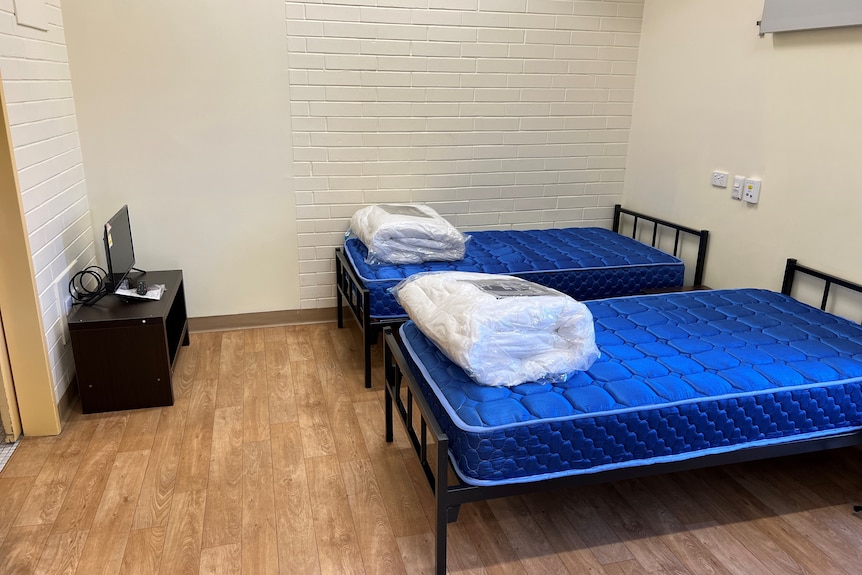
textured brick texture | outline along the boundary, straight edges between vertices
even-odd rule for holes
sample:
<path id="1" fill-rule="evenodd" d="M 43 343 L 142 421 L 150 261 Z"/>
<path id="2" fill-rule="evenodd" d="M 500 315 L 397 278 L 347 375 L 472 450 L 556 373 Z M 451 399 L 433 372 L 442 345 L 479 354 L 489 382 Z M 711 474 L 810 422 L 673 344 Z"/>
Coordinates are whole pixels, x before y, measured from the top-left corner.
<path id="1" fill-rule="evenodd" d="M 18 25 L 12 0 L 0 0 L 0 71 L 6 96 L 13 148 L 39 293 L 56 397 L 60 398 L 68 388 L 75 367 L 70 344 L 64 345 L 61 340 L 65 324 L 65 307 L 68 303 L 68 275 L 60 277 L 65 268 L 78 258 L 77 270 L 94 263 L 95 254 L 64 34 L 59 0 L 51 0 L 47 3 L 48 31 L 43 31 Z M 53 285 L 56 279 L 59 284 L 60 297 L 66 300 L 57 305 Z"/>
<path id="2" fill-rule="evenodd" d="M 374 0 L 344 1 L 286 1 L 287 36 L 300 260 L 302 308 L 328 307 L 335 304 L 333 248 L 341 243 L 352 213 L 363 204 L 412 201 L 428 203 L 462 230 L 542 228 L 587 225 L 609 226 L 613 204 L 621 199 L 643 1 L 471 0 Z"/>

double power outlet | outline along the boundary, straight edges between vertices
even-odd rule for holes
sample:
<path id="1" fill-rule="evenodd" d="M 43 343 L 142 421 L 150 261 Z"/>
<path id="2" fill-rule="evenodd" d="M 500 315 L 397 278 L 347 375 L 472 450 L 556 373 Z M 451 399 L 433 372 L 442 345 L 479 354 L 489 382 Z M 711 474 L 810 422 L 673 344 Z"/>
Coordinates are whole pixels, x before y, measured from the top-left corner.
<path id="1" fill-rule="evenodd" d="M 750 178 L 743 176 L 734 176 L 731 197 L 736 200 L 743 200 L 754 205 L 758 203 L 761 183 L 760 179 Z M 712 174 L 712 186 L 722 188 L 727 188 L 729 175 L 727 172 L 715 171 Z"/>

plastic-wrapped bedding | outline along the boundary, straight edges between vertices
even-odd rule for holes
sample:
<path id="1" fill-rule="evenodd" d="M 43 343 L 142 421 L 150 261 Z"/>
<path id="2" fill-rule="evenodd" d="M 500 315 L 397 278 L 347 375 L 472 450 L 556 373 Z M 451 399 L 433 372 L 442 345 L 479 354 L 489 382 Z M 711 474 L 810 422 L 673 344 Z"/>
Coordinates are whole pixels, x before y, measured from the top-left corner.
<path id="1" fill-rule="evenodd" d="M 393 288 L 395 297 L 422 332 L 479 384 L 510 387 L 526 382 L 564 380 L 571 372 L 587 370 L 598 357 L 592 315 L 585 305 L 560 292 L 513 276 L 460 272 L 417 273 Z"/>
<path id="2" fill-rule="evenodd" d="M 467 237 L 442 217 L 432 208 L 419 204 L 379 204 L 365 207 L 355 212 L 351 219 L 350 230 L 368 249 L 366 263 L 416 264 L 428 261 L 456 261 L 464 258 Z"/>

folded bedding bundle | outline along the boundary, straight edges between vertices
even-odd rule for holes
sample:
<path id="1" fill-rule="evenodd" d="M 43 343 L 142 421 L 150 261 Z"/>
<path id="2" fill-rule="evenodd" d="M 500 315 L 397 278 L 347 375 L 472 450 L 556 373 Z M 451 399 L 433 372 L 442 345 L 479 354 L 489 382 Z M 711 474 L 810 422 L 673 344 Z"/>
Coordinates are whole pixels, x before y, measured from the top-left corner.
<path id="1" fill-rule="evenodd" d="M 351 219 L 350 232 L 358 237 L 368 250 L 367 263 L 414 264 L 429 261 L 456 261 L 464 258 L 466 240 L 470 238 L 460 232 L 432 208 L 419 204 L 382 204 L 365 207 L 355 212 Z"/>
<path id="2" fill-rule="evenodd" d="M 395 297 L 421 331 L 479 384 L 494 386 L 511 386 L 534 381 L 562 381 L 572 372 L 587 370 L 600 355 L 596 346 L 592 314 L 585 305 L 555 290 L 512 276 L 462 272 L 434 272 L 415 274 L 392 289 Z"/>

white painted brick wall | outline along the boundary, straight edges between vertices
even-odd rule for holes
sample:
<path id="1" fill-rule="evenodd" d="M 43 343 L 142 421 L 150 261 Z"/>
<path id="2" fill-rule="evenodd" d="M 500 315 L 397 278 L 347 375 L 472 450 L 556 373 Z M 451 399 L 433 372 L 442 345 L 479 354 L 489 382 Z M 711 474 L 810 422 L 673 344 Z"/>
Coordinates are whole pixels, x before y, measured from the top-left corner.
<path id="1" fill-rule="evenodd" d="M 65 268 L 77 258 L 78 264 L 73 272 L 95 263 L 95 252 L 65 42 L 60 0 L 47 0 L 49 30 L 41 31 L 17 25 L 12 0 L 0 0 L 0 65 L 7 102 L 12 141 L 39 295 L 54 385 L 55 396 L 58 400 L 66 391 L 74 373 L 74 364 L 70 342 L 65 345 L 61 341 L 65 323 L 65 306 L 69 305 L 68 276 L 60 277 Z M 57 306 L 52 284 L 56 279 L 59 283 L 61 297 L 66 301 Z"/>
<path id="2" fill-rule="evenodd" d="M 522 229 L 590 225 L 609 226 L 613 205 L 621 199 L 643 0 L 287 0 L 285 10 L 291 86 L 291 106 L 299 232 L 302 308 L 335 306 L 333 247 L 341 244 L 352 213 L 365 203 L 414 201 L 428 203 L 463 230 L 498 228 Z"/>

